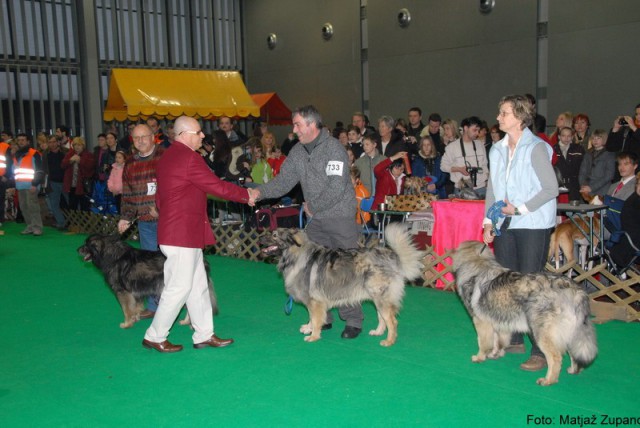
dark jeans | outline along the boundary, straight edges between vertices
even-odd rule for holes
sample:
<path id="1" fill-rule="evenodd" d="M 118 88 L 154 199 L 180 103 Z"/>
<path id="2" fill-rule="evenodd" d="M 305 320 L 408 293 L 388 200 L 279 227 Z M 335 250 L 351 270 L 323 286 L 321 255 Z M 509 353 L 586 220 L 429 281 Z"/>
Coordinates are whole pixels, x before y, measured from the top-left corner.
<path id="1" fill-rule="evenodd" d="M 542 272 L 544 269 L 549 249 L 550 235 L 554 228 L 546 229 L 508 229 L 509 218 L 508 217 L 501 228 L 501 235 L 495 237 L 494 244 L 494 252 L 497 260 L 502 266 L 511 270 L 526 273 Z M 543 355 L 536 343 L 534 337 L 530 334 L 529 336 L 532 344 L 531 355 Z M 522 333 L 517 333 L 512 336 L 511 344 L 522 344 L 524 340 Z"/>

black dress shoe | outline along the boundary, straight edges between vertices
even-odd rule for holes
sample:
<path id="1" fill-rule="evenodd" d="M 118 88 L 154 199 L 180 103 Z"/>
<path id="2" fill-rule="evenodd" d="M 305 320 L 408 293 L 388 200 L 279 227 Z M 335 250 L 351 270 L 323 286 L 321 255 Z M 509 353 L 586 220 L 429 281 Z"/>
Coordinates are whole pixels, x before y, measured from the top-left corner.
<path id="1" fill-rule="evenodd" d="M 362 330 L 361 328 L 354 327 L 350 326 L 346 326 L 341 335 L 342 338 L 347 339 L 353 339 L 358 337 Z"/>
<path id="2" fill-rule="evenodd" d="M 323 323 L 321 330 L 328 330 L 332 329 L 332 323 L 325 323 L 324 325 Z"/>
<path id="3" fill-rule="evenodd" d="M 170 343 L 170 342 L 166 340 L 160 343 L 156 342 L 152 342 L 145 339 L 141 342 L 143 346 L 148 349 L 154 349 L 162 353 L 172 353 L 180 351 L 183 349 L 183 345 L 174 345 Z"/>
<path id="4" fill-rule="evenodd" d="M 192 345 L 196 349 L 201 349 L 207 347 L 224 347 L 230 345 L 235 341 L 232 339 L 222 339 L 213 334 L 210 339 L 204 342 L 199 343 Z"/>

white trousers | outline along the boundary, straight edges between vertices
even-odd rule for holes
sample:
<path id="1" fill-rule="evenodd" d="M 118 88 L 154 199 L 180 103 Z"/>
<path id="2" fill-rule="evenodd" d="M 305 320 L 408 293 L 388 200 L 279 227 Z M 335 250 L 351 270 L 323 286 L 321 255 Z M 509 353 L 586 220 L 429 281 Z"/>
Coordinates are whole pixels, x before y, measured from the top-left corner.
<path id="1" fill-rule="evenodd" d="M 171 328 L 184 304 L 186 304 L 194 331 L 192 338 L 194 343 L 200 343 L 210 339 L 214 332 L 212 308 L 208 290 L 208 279 L 204 266 L 202 249 L 196 249 L 164 245 L 160 245 L 160 249 L 167 259 L 164 265 L 164 287 L 157 310 L 151 325 L 146 331 L 145 339 L 154 342 L 163 342 L 167 337 Z"/>

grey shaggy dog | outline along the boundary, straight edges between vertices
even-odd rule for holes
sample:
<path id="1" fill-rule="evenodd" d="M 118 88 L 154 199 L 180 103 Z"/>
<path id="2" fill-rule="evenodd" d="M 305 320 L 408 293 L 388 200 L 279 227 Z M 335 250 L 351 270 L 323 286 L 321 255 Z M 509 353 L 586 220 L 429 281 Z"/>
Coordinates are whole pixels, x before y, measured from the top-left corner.
<path id="1" fill-rule="evenodd" d="M 164 287 L 164 265 L 166 258 L 161 252 L 147 251 L 131 247 L 117 235 L 91 235 L 86 239 L 84 244 L 78 248 L 78 252 L 83 258 L 85 262 L 91 261 L 102 272 L 107 283 L 115 294 L 121 306 L 125 317 L 124 322 L 120 324 L 120 328 L 131 328 L 140 318 L 140 314 L 144 308 L 143 299 L 150 296 L 160 296 Z M 205 258 L 204 263 L 208 278 L 210 296 L 214 314 L 217 314 L 217 301 L 213 284 L 209 276 L 210 266 Z M 188 313 L 184 320 L 180 321 L 181 326 L 190 324 Z"/>
<path id="2" fill-rule="evenodd" d="M 569 353 L 572 362 L 567 373 L 576 374 L 593 362 L 597 354 L 596 336 L 590 317 L 589 299 L 585 292 L 566 276 L 549 273 L 525 274 L 508 270 L 497 262 L 491 250 L 479 241 L 468 241 L 461 244 L 453 256 L 453 268 L 456 278 L 457 291 L 472 319 L 477 332 L 479 349 L 477 354 L 472 356 L 472 362 L 483 362 L 486 358 L 495 359 L 502 357 L 513 332 L 531 333 L 547 359 L 548 369 L 545 377 L 537 380 L 538 385 L 549 385 L 557 383 L 562 364 L 562 357 L 565 352 Z"/>
<path id="3" fill-rule="evenodd" d="M 405 282 L 418 278 L 422 275 L 424 254 L 415 248 L 409 235 L 402 224 L 391 224 L 386 229 L 385 238 L 387 247 L 363 248 L 344 250 L 326 248 L 310 241 L 304 231 L 295 229 L 276 229 L 267 239 L 271 245 L 265 252 L 283 250 L 282 255 L 279 261 L 278 268 L 284 278 L 286 292 L 290 294 L 295 301 L 302 303 L 307 307 L 310 317 L 310 322 L 301 326 L 300 331 L 305 335 L 305 341 L 312 342 L 320 339 L 321 329 L 326 320 L 326 311 L 332 307 L 359 303 L 366 300 L 372 300 L 376 307 L 378 315 L 378 327 L 370 331 L 370 335 L 380 336 L 388 329 L 387 337 L 379 343 L 383 346 L 390 346 L 395 343 L 397 336 L 397 322 L 396 315 L 400 308 L 404 293 Z"/>

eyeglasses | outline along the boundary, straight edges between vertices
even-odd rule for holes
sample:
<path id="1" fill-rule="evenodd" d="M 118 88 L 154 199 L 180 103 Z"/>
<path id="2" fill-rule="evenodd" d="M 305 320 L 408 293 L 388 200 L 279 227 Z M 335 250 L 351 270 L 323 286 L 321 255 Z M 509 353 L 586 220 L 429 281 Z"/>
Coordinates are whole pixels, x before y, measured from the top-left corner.
<path id="1" fill-rule="evenodd" d="M 153 137 L 153 134 L 147 134 L 149 135 L 133 136 L 132 135 L 132 140 L 135 142 L 141 141 L 149 138 Z"/>
<path id="2" fill-rule="evenodd" d="M 510 114 L 512 114 L 512 112 L 504 111 L 500 111 L 499 114 L 500 117 L 505 117 Z"/>
<path id="3" fill-rule="evenodd" d="M 194 131 L 189 130 L 185 130 L 185 131 L 180 132 L 180 134 L 185 133 L 195 135 L 204 134 L 202 130 Z"/>

